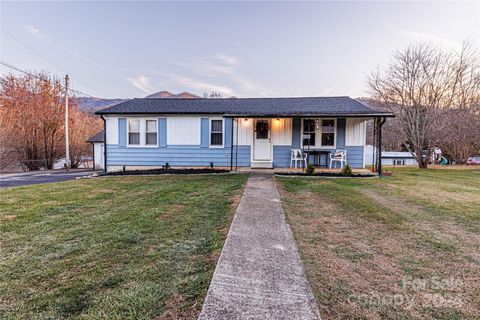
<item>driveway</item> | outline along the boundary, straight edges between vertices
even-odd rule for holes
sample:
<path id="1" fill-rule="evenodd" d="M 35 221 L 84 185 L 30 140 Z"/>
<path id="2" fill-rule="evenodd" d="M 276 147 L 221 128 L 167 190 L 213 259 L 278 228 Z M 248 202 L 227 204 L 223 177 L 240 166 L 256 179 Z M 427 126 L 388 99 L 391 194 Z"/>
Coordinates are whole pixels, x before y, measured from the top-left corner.
<path id="1" fill-rule="evenodd" d="M 0 174 L 0 188 L 12 187 L 28 185 L 34 184 L 47 183 L 58 182 L 76 179 L 78 177 L 86 176 L 91 175 L 94 171 L 87 169 L 76 169 L 68 172 L 64 170 L 35 171 L 31 172 L 9 173 L 4 174 Z"/>

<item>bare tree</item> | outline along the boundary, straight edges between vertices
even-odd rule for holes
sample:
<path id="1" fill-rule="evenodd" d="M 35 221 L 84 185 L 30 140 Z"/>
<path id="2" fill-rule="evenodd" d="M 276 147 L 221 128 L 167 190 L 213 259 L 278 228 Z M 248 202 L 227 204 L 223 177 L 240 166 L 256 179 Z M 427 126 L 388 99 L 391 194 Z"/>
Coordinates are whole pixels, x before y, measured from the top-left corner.
<path id="1" fill-rule="evenodd" d="M 394 54 L 392 63 L 382 72 L 378 70 L 369 77 L 368 84 L 372 91 L 375 99 L 381 100 L 384 105 L 397 115 L 406 147 L 414 154 L 420 168 L 427 168 L 430 148 L 442 142 L 443 132 L 451 124 L 447 117 L 452 108 L 457 109 L 476 104 L 479 98 L 480 89 L 478 85 L 479 73 L 475 52 L 469 44 L 464 44 L 460 52 L 445 52 L 438 48 L 423 43 L 410 46 L 404 50 L 398 51 Z"/>

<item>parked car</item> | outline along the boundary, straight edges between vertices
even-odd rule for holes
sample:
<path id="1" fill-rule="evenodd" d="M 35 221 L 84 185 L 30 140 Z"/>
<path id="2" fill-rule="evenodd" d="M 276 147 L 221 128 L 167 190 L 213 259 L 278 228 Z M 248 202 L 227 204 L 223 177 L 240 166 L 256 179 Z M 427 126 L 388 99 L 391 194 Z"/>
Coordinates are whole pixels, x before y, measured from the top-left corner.
<path id="1" fill-rule="evenodd" d="M 466 162 L 467 165 L 480 165 L 480 156 L 472 156 L 474 157 L 469 157 Z"/>

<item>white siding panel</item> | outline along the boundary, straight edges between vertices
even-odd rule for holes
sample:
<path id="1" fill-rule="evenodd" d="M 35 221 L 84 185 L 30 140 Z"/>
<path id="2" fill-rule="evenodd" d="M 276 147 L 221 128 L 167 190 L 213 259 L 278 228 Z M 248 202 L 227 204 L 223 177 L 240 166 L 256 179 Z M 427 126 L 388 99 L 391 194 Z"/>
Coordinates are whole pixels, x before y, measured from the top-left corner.
<path id="1" fill-rule="evenodd" d="M 345 140 L 346 146 L 365 146 L 366 130 L 366 119 L 355 119 L 347 118 L 346 123 L 346 135 Z"/>
<path id="2" fill-rule="evenodd" d="M 253 119 L 238 118 L 234 123 L 234 144 L 236 144 L 237 142 L 237 137 L 236 139 L 237 131 L 237 127 L 236 123 L 238 122 L 238 141 L 238 145 L 246 145 L 251 146 L 253 143 Z"/>
<path id="3" fill-rule="evenodd" d="M 272 140 L 273 145 L 278 145 L 276 146 L 284 145 L 288 146 L 292 145 L 292 118 L 285 118 L 275 119 L 275 118 L 271 120 Z"/>
<path id="4" fill-rule="evenodd" d="M 201 137 L 200 129 L 201 117 L 167 117 L 167 145 L 200 145 L 200 135 Z"/>
<path id="5" fill-rule="evenodd" d="M 102 143 L 94 143 L 94 155 L 95 165 L 95 169 L 103 169 L 104 162 L 103 158 L 104 154 L 104 144 Z"/>
<path id="6" fill-rule="evenodd" d="M 118 144 L 119 142 L 119 138 L 118 117 L 105 117 L 106 119 L 106 136 L 107 144 Z"/>

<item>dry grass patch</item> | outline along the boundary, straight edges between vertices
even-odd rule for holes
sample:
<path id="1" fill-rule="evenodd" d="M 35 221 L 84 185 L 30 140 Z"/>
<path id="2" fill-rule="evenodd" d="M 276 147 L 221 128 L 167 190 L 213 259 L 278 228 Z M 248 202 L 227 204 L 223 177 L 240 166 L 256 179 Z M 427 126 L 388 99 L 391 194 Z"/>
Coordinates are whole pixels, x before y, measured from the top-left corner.
<path id="1" fill-rule="evenodd" d="M 468 202 L 462 201 L 480 179 L 480 174 L 474 171 L 456 170 L 423 171 L 412 169 L 398 170 L 393 178 L 361 180 L 310 180 L 278 178 L 283 204 L 297 241 L 312 288 L 315 293 L 323 319 L 349 319 L 354 318 L 377 319 L 416 319 L 420 318 L 453 319 L 476 318 L 480 312 L 480 270 L 479 247 L 480 213 L 475 199 Z M 447 192 L 450 200 L 449 204 L 437 200 L 438 195 L 430 191 L 422 192 L 423 188 L 430 188 L 432 184 L 448 185 L 448 190 L 441 189 L 442 193 Z M 480 195 L 480 184 L 476 188 Z"/>

